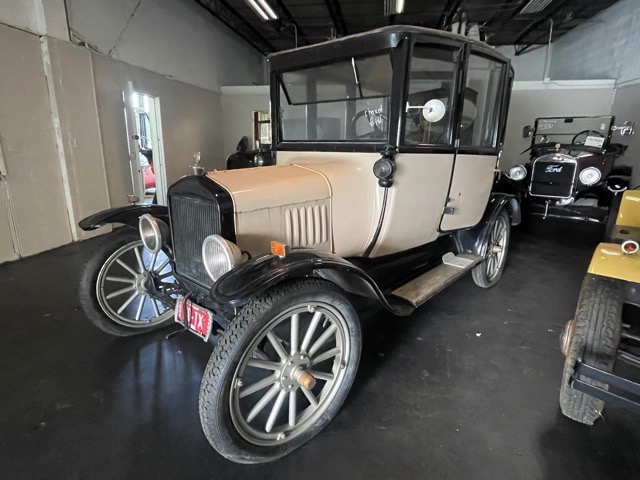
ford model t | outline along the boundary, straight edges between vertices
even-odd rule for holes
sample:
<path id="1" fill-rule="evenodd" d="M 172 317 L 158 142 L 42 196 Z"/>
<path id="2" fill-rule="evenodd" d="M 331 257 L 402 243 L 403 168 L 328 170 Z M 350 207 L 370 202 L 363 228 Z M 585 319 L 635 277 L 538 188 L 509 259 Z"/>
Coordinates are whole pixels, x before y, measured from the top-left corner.
<path id="1" fill-rule="evenodd" d="M 357 296 L 367 297 L 395 315 L 405 316 L 468 271 L 479 286 L 488 288 L 499 281 L 505 267 L 511 225 L 519 222 L 519 204 L 513 196 L 492 192 L 503 135 L 513 74 L 508 60 L 487 45 L 447 33 L 415 27 L 390 27 L 269 56 L 275 165 L 186 176 L 175 183 L 168 190 L 168 207 L 140 205 L 108 210 L 80 222 L 87 230 L 113 221 L 128 225 L 108 235 L 85 269 L 81 286 L 82 303 L 89 318 L 103 331 L 122 336 L 151 331 L 176 321 L 215 347 L 201 382 L 200 415 L 205 435 L 217 451 L 229 459 L 245 463 L 273 460 L 302 445 L 328 424 L 345 400 L 357 370 L 361 346 L 360 324 L 351 300 Z"/>
<path id="2" fill-rule="evenodd" d="M 624 135 L 633 135 L 634 123 L 627 122 L 622 126 L 615 126 L 615 116 L 594 116 L 590 117 L 560 117 L 536 119 L 534 127 L 526 126 L 523 130 L 524 138 L 531 136 L 530 163 L 512 167 L 507 174 L 522 197 L 526 199 L 522 208 L 526 213 L 548 217 L 561 217 L 569 219 L 602 222 L 607 222 L 609 211 L 613 211 L 612 222 L 622 192 L 628 188 L 632 167 L 617 164 L 627 147 L 612 140 L 615 130 Z"/>

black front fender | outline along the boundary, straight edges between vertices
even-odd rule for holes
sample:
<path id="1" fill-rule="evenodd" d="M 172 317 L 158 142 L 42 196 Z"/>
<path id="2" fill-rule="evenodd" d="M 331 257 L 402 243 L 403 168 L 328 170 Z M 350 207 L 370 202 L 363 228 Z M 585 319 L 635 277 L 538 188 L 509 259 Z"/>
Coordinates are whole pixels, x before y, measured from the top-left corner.
<path id="1" fill-rule="evenodd" d="M 132 205 L 107 209 L 82 219 L 78 224 L 80 228 L 86 231 L 94 230 L 105 225 L 115 223 L 120 223 L 131 226 L 137 229 L 139 217 L 144 214 L 149 214 L 169 224 L 169 218 L 168 207 L 162 205 L 152 204 L 142 204 L 140 205 Z"/>
<path id="2" fill-rule="evenodd" d="M 415 309 L 406 303 L 387 298 L 374 281 L 366 272 L 347 260 L 334 254 L 306 249 L 293 249 L 283 258 L 268 253 L 249 260 L 222 276 L 212 287 L 210 295 L 214 303 L 235 307 L 244 305 L 269 288 L 283 281 L 296 278 L 311 277 L 323 278 L 336 284 L 348 292 L 378 300 L 384 308 L 397 315 L 407 316 Z"/>

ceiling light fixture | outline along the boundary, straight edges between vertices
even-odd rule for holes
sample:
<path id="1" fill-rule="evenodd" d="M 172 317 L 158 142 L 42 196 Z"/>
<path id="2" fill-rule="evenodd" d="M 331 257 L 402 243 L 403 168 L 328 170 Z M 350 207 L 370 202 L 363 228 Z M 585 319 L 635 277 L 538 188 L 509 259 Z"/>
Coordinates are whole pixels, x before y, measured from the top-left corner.
<path id="1" fill-rule="evenodd" d="M 519 13 L 521 14 L 536 13 L 541 11 L 545 9 L 553 0 L 530 0 L 523 8 Z"/>
<path id="2" fill-rule="evenodd" d="M 385 16 L 397 15 L 403 13 L 405 8 L 405 0 L 384 0 L 384 10 Z"/>
<path id="3" fill-rule="evenodd" d="M 245 0 L 248 5 L 252 8 L 253 11 L 265 21 L 273 20 L 277 20 L 278 16 L 269 4 L 264 0 Z"/>

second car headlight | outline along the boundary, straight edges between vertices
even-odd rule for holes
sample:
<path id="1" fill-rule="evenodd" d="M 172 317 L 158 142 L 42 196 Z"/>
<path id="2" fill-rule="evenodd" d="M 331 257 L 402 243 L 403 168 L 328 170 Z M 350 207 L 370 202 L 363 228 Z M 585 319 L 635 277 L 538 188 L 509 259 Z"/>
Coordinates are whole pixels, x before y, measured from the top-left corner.
<path id="1" fill-rule="evenodd" d="M 525 167 L 521 165 L 518 165 L 511 168 L 508 175 L 512 180 L 517 181 L 521 180 L 525 178 L 527 174 L 527 171 Z"/>
<path id="2" fill-rule="evenodd" d="M 581 171 L 579 175 L 579 178 L 582 183 L 589 186 L 596 184 L 600 180 L 601 176 L 601 171 L 594 167 L 588 167 Z"/>
<path id="3" fill-rule="evenodd" d="M 203 241 L 202 248 L 202 257 L 204 265 L 208 275 L 213 281 L 217 281 L 220 277 L 230 270 L 242 260 L 242 253 L 238 246 L 233 243 L 228 241 L 219 235 L 210 235 Z"/>

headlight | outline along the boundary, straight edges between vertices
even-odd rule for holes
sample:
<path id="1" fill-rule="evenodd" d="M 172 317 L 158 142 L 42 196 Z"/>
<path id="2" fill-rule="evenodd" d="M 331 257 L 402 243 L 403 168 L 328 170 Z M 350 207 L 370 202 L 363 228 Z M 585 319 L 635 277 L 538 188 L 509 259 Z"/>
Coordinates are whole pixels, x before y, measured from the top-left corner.
<path id="1" fill-rule="evenodd" d="M 597 168 L 593 167 L 588 167 L 580 172 L 579 177 L 580 181 L 584 184 L 589 186 L 597 183 L 601 178 L 601 172 Z"/>
<path id="2" fill-rule="evenodd" d="M 202 257 L 204 265 L 208 275 L 213 281 L 217 281 L 220 277 L 230 270 L 241 261 L 242 253 L 237 245 L 228 241 L 219 235 L 210 235 L 203 241 L 202 248 Z"/>
<path id="3" fill-rule="evenodd" d="M 636 242 L 632 240 L 628 240 L 624 242 L 623 242 L 621 246 L 623 253 L 628 254 L 633 254 L 637 252 L 640 248 L 640 245 Z"/>
<path id="4" fill-rule="evenodd" d="M 255 165 L 259 166 L 260 167 L 264 166 L 265 162 L 265 161 L 264 157 L 260 154 L 256 154 L 254 158 Z"/>
<path id="5" fill-rule="evenodd" d="M 164 222 L 155 218 L 149 214 L 144 214 L 139 219 L 139 228 L 141 239 L 144 245 L 151 253 L 156 254 L 160 252 L 164 243 L 164 239 L 168 238 L 169 234 L 169 226 Z"/>
<path id="6" fill-rule="evenodd" d="M 515 166 L 510 169 L 508 174 L 509 178 L 515 181 L 519 181 L 525 178 L 527 174 L 527 171 L 525 167 L 520 165 L 516 165 L 518 166 Z"/>

